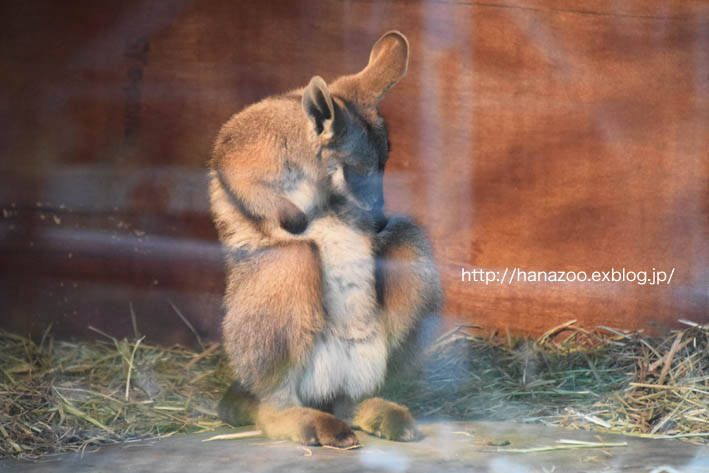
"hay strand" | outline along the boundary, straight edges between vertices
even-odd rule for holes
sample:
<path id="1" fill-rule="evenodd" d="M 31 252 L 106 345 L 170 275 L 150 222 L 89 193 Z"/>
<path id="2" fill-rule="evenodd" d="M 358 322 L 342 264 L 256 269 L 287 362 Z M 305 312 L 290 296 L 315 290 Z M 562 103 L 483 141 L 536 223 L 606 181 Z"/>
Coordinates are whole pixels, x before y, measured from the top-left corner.
<path id="1" fill-rule="evenodd" d="M 561 445 L 555 445 L 539 447 L 525 448 L 518 449 L 516 448 L 498 448 L 497 451 L 501 453 L 537 453 L 554 451 L 593 448 L 607 448 L 624 447 L 628 446 L 627 442 L 598 443 L 588 442 L 568 443 L 568 441 Z"/>
<path id="2" fill-rule="evenodd" d="M 260 430 L 253 430 L 249 431 L 241 432 L 230 434 L 222 434 L 213 436 L 206 439 L 202 440 L 202 442 L 208 442 L 218 440 L 229 440 L 249 438 L 256 437 L 263 435 L 263 432 Z"/>

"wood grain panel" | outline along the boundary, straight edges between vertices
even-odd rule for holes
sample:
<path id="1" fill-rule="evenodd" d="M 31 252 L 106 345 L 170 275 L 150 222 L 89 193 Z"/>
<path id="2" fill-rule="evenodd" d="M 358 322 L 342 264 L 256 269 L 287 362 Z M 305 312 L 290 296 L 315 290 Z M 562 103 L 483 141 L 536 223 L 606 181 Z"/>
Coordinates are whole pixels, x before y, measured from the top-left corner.
<path id="1" fill-rule="evenodd" d="M 709 5 L 700 1 L 641 2 L 512 0 L 498 3 L 438 1 L 367 1 L 233 2 L 225 0 L 158 2 L 135 0 L 113 7 L 87 1 L 72 2 L 71 8 L 55 2 L 5 3 L 0 9 L 0 90 L 0 209 L 2 301 L 10 309 L 0 323 L 15 330 L 38 332 L 52 319 L 61 334 L 79 333 L 87 324 L 110 326 L 118 335 L 131 332 L 125 298 L 140 300 L 147 333 L 159 338 L 166 320 L 178 323 L 162 340 L 176 339 L 179 323 L 164 299 L 181 293 L 192 318 L 206 336 L 215 336 L 220 310 L 217 303 L 203 303 L 221 292 L 223 275 L 207 208 L 204 166 L 218 128 L 236 110 L 265 96 L 304 85 L 316 73 L 328 80 L 364 67 L 372 42 L 385 30 L 396 28 L 408 35 L 412 50 L 408 76 L 388 94 L 381 107 L 391 130 L 392 151 L 384 185 L 389 211 L 415 215 L 431 236 L 446 291 L 446 320 L 534 333 L 576 317 L 581 324 L 664 330 L 680 317 L 709 322 Z M 462 268 L 597 271 L 615 269 L 675 271 L 671 285 L 580 283 L 473 284 L 459 280 Z M 54 285 L 90 281 L 85 290 L 61 295 L 69 315 L 57 317 Z M 138 249 L 128 252 L 116 240 Z M 175 241 L 196 243 L 169 246 Z"/>

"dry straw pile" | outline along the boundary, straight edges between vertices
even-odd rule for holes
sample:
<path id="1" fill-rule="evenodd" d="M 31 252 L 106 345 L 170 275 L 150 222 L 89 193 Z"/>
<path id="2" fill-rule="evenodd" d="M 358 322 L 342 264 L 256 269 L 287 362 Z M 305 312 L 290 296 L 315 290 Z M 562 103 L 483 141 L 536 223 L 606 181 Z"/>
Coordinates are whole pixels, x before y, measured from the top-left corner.
<path id="1" fill-rule="evenodd" d="M 228 383 L 228 370 L 217 343 L 198 354 L 181 347 L 164 348 L 145 344 L 142 339 L 120 341 L 105 334 L 99 341 L 76 343 L 54 340 L 46 336 L 39 345 L 26 338 L 0 331 L 0 457 L 36 458 L 45 454 L 82 450 L 104 444 L 148 438 L 159 438 L 177 433 L 210 430 L 222 425 L 216 417 L 215 406 Z"/>
<path id="2" fill-rule="evenodd" d="M 662 339 L 649 338 L 638 332 L 625 332 L 603 327 L 590 331 L 575 326 L 574 320 L 550 330 L 537 340 L 478 336 L 471 328 L 459 327 L 443 336 L 430 350 L 423 383 L 390 385 L 387 394 L 398 397 L 421 415 L 461 419 L 506 419 L 654 438 L 683 438 L 699 443 L 709 443 L 709 327 L 681 320 L 688 328 L 671 332 Z"/>
<path id="3" fill-rule="evenodd" d="M 688 328 L 672 332 L 662 340 L 605 328 L 589 331 L 579 328 L 573 321 L 551 330 L 537 340 L 479 336 L 473 328 L 460 327 L 440 337 L 428 352 L 423 376 L 392 380 L 383 390 L 383 394 L 410 406 L 419 417 L 461 419 L 520 420 L 658 438 L 677 437 L 696 442 L 709 442 L 709 328 L 686 322 Z M 222 426 L 215 414 L 215 405 L 230 381 L 226 361 L 217 343 L 198 353 L 179 347 L 166 348 L 148 345 L 143 339 L 119 340 L 102 333 L 97 341 L 76 343 L 54 340 L 47 335 L 38 343 L 10 333 L 0 332 L 0 456 L 31 459 L 54 453 L 91 449 L 103 444 L 169 436 L 179 432 L 207 431 Z"/>

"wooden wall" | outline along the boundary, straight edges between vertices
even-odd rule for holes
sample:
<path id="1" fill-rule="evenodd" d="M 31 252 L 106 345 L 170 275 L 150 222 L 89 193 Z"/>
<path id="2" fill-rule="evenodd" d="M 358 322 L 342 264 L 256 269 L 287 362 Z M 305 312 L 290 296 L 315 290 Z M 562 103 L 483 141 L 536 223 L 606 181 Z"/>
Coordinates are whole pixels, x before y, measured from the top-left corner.
<path id="1" fill-rule="evenodd" d="M 173 310 L 174 304 L 205 338 L 217 335 L 224 275 L 206 198 L 205 163 L 218 128 L 232 113 L 262 97 L 304 85 L 316 73 L 329 80 L 365 66 L 371 44 L 386 30 L 396 28 L 407 34 L 412 47 L 408 76 L 390 92 L 381 107 L 391 130 L 392 152 L 384 183 L 389 210 L 414 215 L 429 232 L 446 289 L 446 321 L 536 333 L 575 317 L 582 325 L 664 330 L 681 317 L 709 323 L 709 4 L 680 0 L 645 2 L 509 0 L 505 2 L 367 1 L 234 2 L 226 0 L 156 2 L 133 0 L 114 5 L 83 0 L 71 2 L 4 2 L 0 9 L 0 276 L 1 327 L 38 334 L 51 322 L 58 335 L 85 334 L 89 325 L 123 336 L 132 333 L 131 307 L 140 332 L 165 342 L 189 342 L 192 336 Z M 671 284 L 575 283 L 478 284 L 460 281 L 462 268 L 504 272 L 511 269 L 605 271 L 615 269 L 675 271 Z"/>

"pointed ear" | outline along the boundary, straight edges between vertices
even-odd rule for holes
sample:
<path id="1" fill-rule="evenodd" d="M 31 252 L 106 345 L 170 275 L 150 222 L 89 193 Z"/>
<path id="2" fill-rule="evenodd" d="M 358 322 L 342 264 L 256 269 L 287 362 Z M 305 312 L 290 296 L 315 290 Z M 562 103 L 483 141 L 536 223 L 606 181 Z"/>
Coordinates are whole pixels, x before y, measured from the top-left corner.
<path id="1" fill-rule="evenodd" d="M 320 76 L 314 76 L 304 91 L 302 99 L 302 106 L 303 110 L 313 125 L 316 133 L 323 142 L 330 142 L 336 135 L 338 130 L 341 125 L 342 117 L 338 111 L 338 107 L 333 101 L 326 83 Z"/>
<path id="2" fill-rule="evenodd" d="M 370 104 L 377 105 L 382 99 L 388 90 L 404 77 L 407 71 L 409 55 L 409 44 L 407 38 L 401 33 L 397 31 L 389 31 L 379 38 L 371 50 L 369 62 L 366 68 L 357 75 L 359 79 L 359 97 Z"/>

